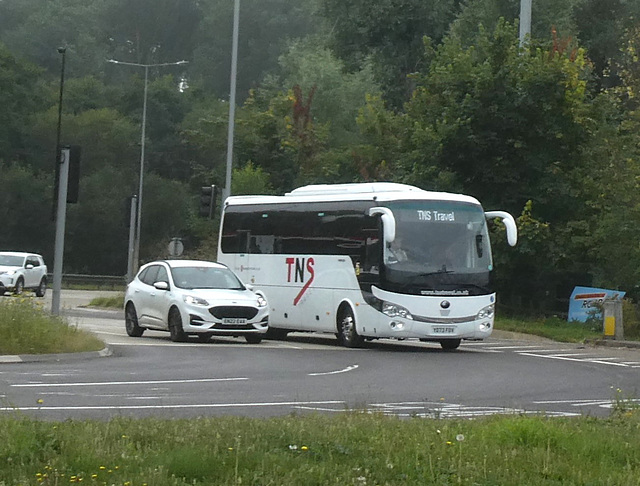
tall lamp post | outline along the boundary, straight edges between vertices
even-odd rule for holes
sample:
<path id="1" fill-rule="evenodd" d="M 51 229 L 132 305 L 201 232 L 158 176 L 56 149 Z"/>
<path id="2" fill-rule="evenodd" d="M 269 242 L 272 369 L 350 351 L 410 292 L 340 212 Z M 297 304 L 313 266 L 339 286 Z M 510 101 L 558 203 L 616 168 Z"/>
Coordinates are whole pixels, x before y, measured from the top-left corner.
<path id="1" fill-rule="evenodd" d="M 234 0 L 233 36 L 232 39 L 232 57 L 230 83 L 229 116 L 228 130 L 227 151 L 225 189 L 222 197 L 223 203 L 225 198 L 231 195 L 231 183 L 234 137 L 235 111 L 236 88 L 237 68 L 238 42 L 239 26 L 239 16 L 240 0 Z"/>
<path id="2" fill-rule="evenodd" d="M 54 248 L 54 260 L 52 296 L 52 315 L 59 315 L 60 302 L 61 298 L 61 288 L 63 257 L 64 233 L 64 223 L 65 213 L 60 211 L 60 205 L 66 205 L 66 195 L 64 200 L 59 200 L 60 185 L 65 185 L 66 191 L 66 182 L 67 172 L 65 172 L 65 177 L 64 181 L 61 172 L 61 154 L 60 150 L 62 110 L 66 51 L 66 47 L 60 47 L 56 50 L 62 55 L 61 62 L 61 69 L 59 99 L 57 129 L 55 159 L 55 169 L 56 185 L 53 197 L 54 205 L 53 216 L 56 224 L 56 228 Z M 68 167 L 68 160 L 65 166 Z"/>
<path id="3" fill-rule="evenodd" d="M 148 78 L 148 70 L 152 67 L 161 67 L 188 64 L 186 60 L 168 63 L 146 64 L 126 62 L 110 59 L 106 61 L 115 64 L 140 67 L 144 68 L 145 78 L 144 84 L 143 111 L 141 135 L 141 149 L 140 162 L 139 185 L 137 197 L 137 219 L 134 243 L 133 268 L 137 271 L 139 260 L 140 241 L 141 229 L 142 199 L 144 169 L 145 155 L 146 116 L 147 106 Z"/>
<path id="4" fill-rule="evenodd" d="M 520 19 L 519 36 L 519 40 L 520 48 L 524 46 L 527 38 L 531 33 L 532 5 L 532 0 L 520 0 Z"/>

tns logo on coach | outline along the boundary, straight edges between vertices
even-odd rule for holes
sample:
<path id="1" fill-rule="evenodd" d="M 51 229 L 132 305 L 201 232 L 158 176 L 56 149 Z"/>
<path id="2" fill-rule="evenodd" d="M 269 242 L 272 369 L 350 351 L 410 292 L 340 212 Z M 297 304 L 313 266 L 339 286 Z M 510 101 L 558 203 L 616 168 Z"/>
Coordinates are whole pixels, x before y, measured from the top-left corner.
<path id="1" fill-rule="evenodd" d="M 297 305 L 304 294 L 310 286 L 314 279 L 315 274 L 314 267 L 314 260 L 311 256 L 310 258 L 286 257 L 287 275 L 287 282 L 304 282 L 304 285 L 293 301 L 293 306 Z"/>

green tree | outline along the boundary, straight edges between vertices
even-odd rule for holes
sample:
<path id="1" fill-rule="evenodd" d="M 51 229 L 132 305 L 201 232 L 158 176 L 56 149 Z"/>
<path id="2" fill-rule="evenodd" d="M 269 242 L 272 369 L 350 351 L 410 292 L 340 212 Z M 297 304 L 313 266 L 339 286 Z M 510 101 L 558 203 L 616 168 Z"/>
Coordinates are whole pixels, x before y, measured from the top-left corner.
<path id="1" fill-rule="evenodd" d="M 36 173 L 24 164 L 0 162 L 0 219 L 2 226 L 0 233 L 0 250 L 31 251 L 42 253 L 47 262 L 52 262 L 53 254 L 53 224 L 51 220 L 52 212 L 52 177 L 42 173 Z"/>
<path id="2" fill-rule="evenodd" d="M 240 9 L 237 81 L 238 99 L 243 100 L 248 96 L 249 90 L 257 85 L 266 74 L 277 69 L 279 57 L 291 39 L 300 38 L 316 32 L 317 20 L 313 15 L 314 0 L 302 0 L 294 2 L 287 0 L 241 0 Z M 233 14 L 234 2 L 226 0 L 207 0 L 202 21 L 196 35 L 196 47 L 193 52 L 193 65 L 190 69 L 194 77 L 201 81 L 207 90 L 219 98 L 228 99 L 229 91 L 233 29 Z"/>
<path id="3" fill-rule="evenodd" d="M 429 36 L 437 42 L 442 39 L 459 9 L 459 0 L 379 0 L 375 2 L 368 0 L 320 0 L 320 13 L 325 18 L 333 39 L 332 48 L 351 70 L 361 70 L 371 59 L 376 79 L 381 85 L 387 101 L 396 108 L 400 108 L 403 102 L 410 97 L 413 87 L 408 75 L 422 68 L 423 36 Z"/>
<path id="4" fill-rule="evenodd" d="M 0 42 L 0 162 L 23 159 L 29 150 L 28 134 L 31 115 L 39 109 L 45 97 L 45 91 L 38 79 L 42 71 L 35 66 L 20 60 L 12 55 L 4 45 Z"/>

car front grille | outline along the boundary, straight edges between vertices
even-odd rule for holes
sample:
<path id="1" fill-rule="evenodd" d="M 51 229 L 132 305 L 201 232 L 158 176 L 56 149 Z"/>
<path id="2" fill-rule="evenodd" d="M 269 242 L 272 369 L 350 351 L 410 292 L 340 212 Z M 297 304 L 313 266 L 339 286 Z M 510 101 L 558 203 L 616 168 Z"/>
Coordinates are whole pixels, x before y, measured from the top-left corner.
<path id="1" fill-rule="evenodd" d="M 217 306 L 209 309 L 210 314 L 216 319 L 233 318 L 239 318 L 252 319 L 258 314 L 258 309 L 254 307 L 236 306 Z"/>

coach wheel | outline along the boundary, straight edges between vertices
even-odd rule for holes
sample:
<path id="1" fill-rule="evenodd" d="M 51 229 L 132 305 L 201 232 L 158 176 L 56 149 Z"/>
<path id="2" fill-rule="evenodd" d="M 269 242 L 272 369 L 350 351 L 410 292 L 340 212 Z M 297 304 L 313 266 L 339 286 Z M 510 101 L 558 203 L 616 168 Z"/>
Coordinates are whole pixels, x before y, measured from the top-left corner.
<path id="1" fill-rule="evenodd" d="M 441 347 L 445 350 L 453 350 L 457 349 L 460 345 L 461 341 L 461 339 L 445 339 L 447 340 L 442 340 L 440 341 Z"/>
<path id="2" fill-rule="evenodd" d="M 179 310 L 174 307 L 170 310 L 169 317 L 169 328 L 171 340 L 174 342 L 183 342 L 187 340 L 187 336 L 183 329 L 182 320 Z"/>
<path id="3" fill-rule="evenodd" d="M 362 346 L 364 339 L 357 334 L 355 318 L 350 307 L 345 306 L 340 313 L 338 324 L 338 340 L 343 346 L 351 348 L 357 348 Z"/>
<path id="4" fill-rule="evenodd" d="M 133 304 L 129 302 L 126 307 L 125 314 L 125 326 L 127 334 L 132 337 L 139 337 L 143 335 L 144 329 L 138 325 L 137 313 Z"/>

